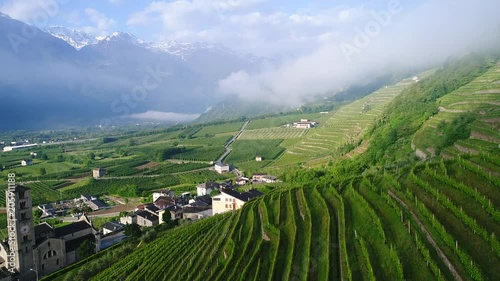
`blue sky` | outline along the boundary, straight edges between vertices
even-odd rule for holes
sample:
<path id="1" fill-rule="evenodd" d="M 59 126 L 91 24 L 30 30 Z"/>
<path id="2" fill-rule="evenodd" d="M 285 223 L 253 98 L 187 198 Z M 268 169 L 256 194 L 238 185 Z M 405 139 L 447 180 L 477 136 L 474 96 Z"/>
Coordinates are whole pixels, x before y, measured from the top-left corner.
<path id="1" fill-rule="evenodd" d="M 395 0 L 341 1 L 311 0 L 307 1 L 265 0 L 180 0 L 158 1 L 114 0 L 31 0 L 27 1 L 11 0 L 0 0 L 0 10 L 14 18 L 33 24 L 43 28 L 47 25 L 59 25 L 83 30 L 96 36 L 105 36 L 117 31 L 126 31 L 148 41 L 163 41 L 170 40 L 218 43 L 253 53 L 265 55 L 273 55 L 278 53 L 299 54 L 310 51 L 328 40 L 350 32 L 356 24 L 366 22 L 370 11 L 385 10 L 389 2 Z M 409 10 L 422 1 L 404 1 L 405 9 Z M 55 13 L 47 12 L 47 3 L 57 3 Z M 47 21 L 34 19 L 44 13 L 49 15 Z"/>

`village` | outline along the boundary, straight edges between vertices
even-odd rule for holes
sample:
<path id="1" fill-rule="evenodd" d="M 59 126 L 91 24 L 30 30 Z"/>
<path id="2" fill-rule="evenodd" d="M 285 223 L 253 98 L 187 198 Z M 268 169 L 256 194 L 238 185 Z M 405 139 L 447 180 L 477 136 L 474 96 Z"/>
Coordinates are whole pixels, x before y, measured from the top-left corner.
<path id="1" fill-rule="evenodd" d="M 39 220 L 42 223 L 36 224 L 33 217 L 27 214 L 32 213 L 31 204 L 31 190 L 21 185 L 16 186 L 15 194 L 22 203 L 19 210 L 26 213 L 21 215 L 20 221 L 23 221 L 17 239 L 34 250 L 28 262 L 38 269 L 37 274 L 42 276 L 69 265 L 85 257 L 81 252 L 86 248 L 89 255 L 117 244 L 128 237 L 126 233 L 127 226 L 135 225 L 140 228 L 147 228 L 162 225 L 178 225 L 181 220 L 183 224 L 192 222 L 219 214 L 240 209 L 246 202 L 265 194 L 255 189 L 253 185 L 278 182 L 276 177 L 262 173 L 254 173 L 251 178 L 243 177 L 240 171 L 235 169 L 231 170 L 229 165 L 218 162 L 214 164 L 213 169 L 220 174 L 235 172 L 237 179 L 219 182 L 208 181 L 196 186 L 196 192 L 184 192 L 178 195 L 172 189 L 163 189 L 152 192 L 152 201 L 150 202 L 127 206 L 130 211 L 115 211 L 123 209 L 118 205 L 112 206 L 107 203 L 108 199 L 104 199 L 88 194 L 82 194 L 78 198 L 37 205 L 36 212 L 40 213 Z M 0 242 L 0 266 L 6 266 L 8 250 L 8 240 Z M 98 179 L 106 174 L 105 169 L 97 168 L 92 171 L 93 178 Z M 109 220 L 97 228 L 94 224 L 95 219 Z M 52 225 L 53 220 L 63 222 L 63 226 Z M 34 235 L 34 239 L 29 239 L 30 235 Z"/>

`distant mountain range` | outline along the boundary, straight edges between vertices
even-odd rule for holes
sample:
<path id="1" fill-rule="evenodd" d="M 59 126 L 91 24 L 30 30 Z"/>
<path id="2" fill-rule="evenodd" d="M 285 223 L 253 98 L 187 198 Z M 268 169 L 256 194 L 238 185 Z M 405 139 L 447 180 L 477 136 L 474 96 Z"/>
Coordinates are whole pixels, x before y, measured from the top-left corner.
<path id="1" fill-rule="evenodd" d="M 262 64 L 267 63 L 267 59 L 245 54 L 217 45 L 181 42 L 146 42 L 129 33 L 117 32 L 105 37 L 98 38 L 81 31 L 58 26 L 41 30 L 0 13 L 0 60 L 2 64 L 0 71 L 0 94 L 3 101 L 0 105 L 0 118 L 9 122 L 0 122 L 0 130 L 51 128 L 79 125 L 101 124 L 110 125 L 130 121 L 130 116 L 143 120 L 154 119 L 175 122 L 195 117 L 210 107 L 223 101 L 225 97 L 216 94 L 216 88 L 218 81 L 237 71 L 244 70 L 251 73 L 259 70 Z"/>

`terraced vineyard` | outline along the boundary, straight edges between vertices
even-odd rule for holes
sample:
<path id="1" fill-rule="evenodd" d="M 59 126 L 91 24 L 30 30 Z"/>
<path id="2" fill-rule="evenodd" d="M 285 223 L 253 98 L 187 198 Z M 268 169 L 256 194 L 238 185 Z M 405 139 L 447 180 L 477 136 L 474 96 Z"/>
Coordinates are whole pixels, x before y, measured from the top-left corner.
<path id="1" fill-rule="evenodd" d="M 287 147 L 286 153 L 272 165 L 278 166 L 305 161 L 338 153 L 337 149 L 348 144 L 355 145 L 373 124 L 376 119 L 382 115 L 385 106 L 407 86 L 415 82 L 410 79 L 406 79 L 394 85 L 385 87 L 363 98 L 341 108 L 337 111 L 330 115 L 326 122 L 321 123 L 317 128 L 309 130 L 308 134 L 299 141 Z"/>
<path id="2" fill-rule="evenodd" d="M 159 239 L 140 247 L 126 258 L 94 276 L 90 280 L 350 280 L 403 280 L 407 279 L 430 280 L 497 280 L 500 275 L 500 244 L 496 234 L 500 232 L 500 195 L 495 191 L 500 187 L 498 182 L 469 170 L 462 160 L 442 160 L 414 166 L 409 171 L 399 175 L 387 172 L 381 175 L 354 178 L 347 182 L 335 184 L 331 187 L 310 187 L 276 190 L 248 203 L 239 211 L 217 216 L 170 231 Z"/>
<path id="3" fill-rule="evenodd" d="M 500 151 L 499 147 L 500 141 L 500 118 L 500 65 L 496 65 L 487 72 L 470 83 L 451 93 L 443 97 L 438 100 L 440 112 L 431 119 L 427 121 L 424 125 L 415 135 L 413 144 L 417 152 L 420 157 L 431 157 L 440 152 L 440 148 L 446 145 L 446 130 L 448 126 L 452 126 L 465 116 L 471 118 L 462 127 L 453 129 L 461 131 L 465 131 L 469 134 L 462 139 L 454 143 L 454 148 L 449 148 L 444 151 L 445 156 L 450 157 L 458 153 L 499 155 Z"/>

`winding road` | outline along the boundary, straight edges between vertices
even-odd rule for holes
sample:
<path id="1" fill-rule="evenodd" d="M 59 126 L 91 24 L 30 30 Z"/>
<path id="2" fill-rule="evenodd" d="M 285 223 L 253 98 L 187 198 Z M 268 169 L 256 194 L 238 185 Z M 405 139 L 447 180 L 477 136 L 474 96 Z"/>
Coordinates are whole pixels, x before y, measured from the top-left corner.
<path id="1" fill-rule="evenodd" d="M 239 138 L 239 137 L 243 132 L 250 121 L 251 120 L 247 120 L 243 125 L 237 134 L 230 140 L 225 144 L 225 151 L 223 155 L 218 158 L 216 162 L 223 162 L 226 157 L 230 154 L 232 150 L 229 147 L 233 142 Z"/>

